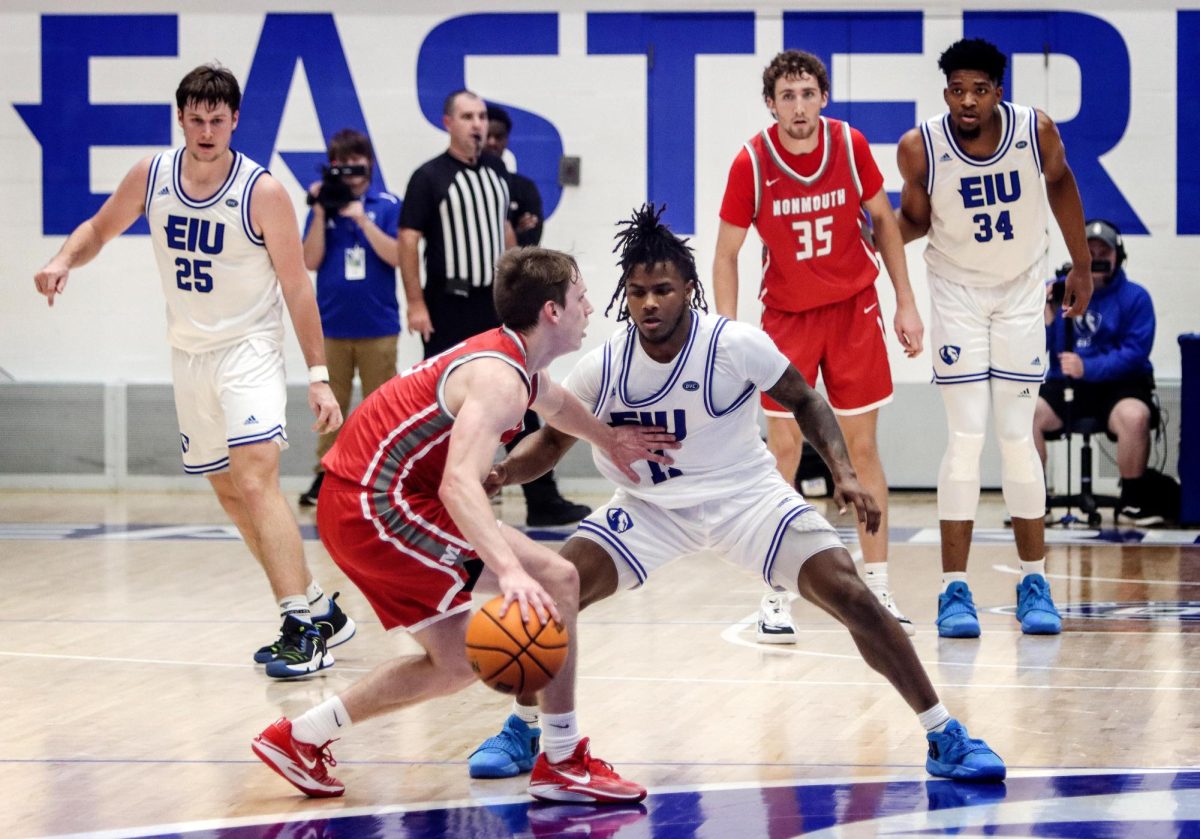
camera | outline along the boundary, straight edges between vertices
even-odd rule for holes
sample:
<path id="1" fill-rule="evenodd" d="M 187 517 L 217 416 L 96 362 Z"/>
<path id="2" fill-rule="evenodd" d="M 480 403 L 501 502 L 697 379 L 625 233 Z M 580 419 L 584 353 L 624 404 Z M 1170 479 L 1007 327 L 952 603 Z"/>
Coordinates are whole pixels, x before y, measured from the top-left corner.
<path id="1" fill-rule="evenodd" d="M 369 177 L 369 167 L 365 165 L 330 165 L 322 167 L 322 180 L 320 188 L 316 194 L 309 193 L 307 199 L 308 206 L 319 203 L 328 215 L 335 215 L 355 199 L 352 189 L 345 181 L 345 177 Z"/>
<path id="2" fill-rule="evenodd" d="M 1060 267 L 1055 270 L 1054 279 L 1050 291 L 1049 303 L 1053 305 L 1056 309 L 1062 307 L 1066 290 L 1065 281 L 1071 270 L 1072 266 L 1071 262 L 1065 262 Z"/>

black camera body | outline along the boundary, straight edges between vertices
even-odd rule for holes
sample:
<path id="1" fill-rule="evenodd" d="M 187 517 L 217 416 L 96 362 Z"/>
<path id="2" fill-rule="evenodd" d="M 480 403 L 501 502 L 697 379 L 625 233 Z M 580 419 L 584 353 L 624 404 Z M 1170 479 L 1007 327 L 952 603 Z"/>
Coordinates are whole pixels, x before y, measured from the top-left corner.
<path id="1" fill-rule="evenodd" d="M 345 177 L 369 177 L 369 167 L 365 165 L 330 165 L 322 167 L 322 180 L 320 188 L 315 195 L 310 192 L 307 198 L 307 205 L 320 204 L 327 215 L 336 215 L 346 206 L 356 199 L 351 188 L 345 181 Z"/>

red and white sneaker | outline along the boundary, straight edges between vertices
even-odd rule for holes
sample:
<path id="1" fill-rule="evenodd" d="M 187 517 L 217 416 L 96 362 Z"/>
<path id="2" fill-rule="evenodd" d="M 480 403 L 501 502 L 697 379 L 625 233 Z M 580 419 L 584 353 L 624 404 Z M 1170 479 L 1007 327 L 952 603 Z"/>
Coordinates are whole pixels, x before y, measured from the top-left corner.
<path id="1" fill-rule="evenodd" d="M 282 777 L 310 797 L 332 797 L 341 796 L 345 790 L 344 784 L 327 773 L 326 765 L 335 766 L 336 762 L 328 749 L 330 741 L 319 747 L 296 740 L 292 735 L 292 722 L 286 718 L 281 718 L 269 726 L 252 741 L 251 748 L 256 755 Z"/>
<path id="2" fill-rule="evenodd" d="M 641 802 L 646 796 L 647 790 L 638 784 L 621 778 L 609 763 L 591 756 L 589 749 L 589 738 L 584 737 L 580 741 L 571 757 L 562 762 L 550 763 L 544 753 L 540 754 L 533 768 L 528 792 L 535 798 L 546 801 L 575 802 L 623 803 Z"/>

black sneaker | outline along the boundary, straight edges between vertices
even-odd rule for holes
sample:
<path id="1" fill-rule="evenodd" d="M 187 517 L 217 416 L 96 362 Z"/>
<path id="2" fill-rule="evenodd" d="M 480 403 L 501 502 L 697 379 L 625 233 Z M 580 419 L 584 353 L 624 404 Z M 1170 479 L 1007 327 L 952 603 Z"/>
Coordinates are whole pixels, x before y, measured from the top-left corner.
<path id="1" fill-rule="evenodd" d="M 325 641 L 317 627 L 302 621 L 292 615 L 287 615 L 283 624 L 278 653 L 275 658 L 266 664 L 265 673 L 272 678 L 285 679 L 309 675 L 333 665 L 334 659 L 327 649 Z"/>
<path id="2" fill-rule="evenodd" d="M 1150 509 L 1143 506 L 1127 505 L 1121 507 L 1118 513 L 1118 521 L 1135 526 L 1144 527 L 1156 526 L 1164 524 L 1164 517 Z"/>
<path id="3" fill-rule="evenodd" d="M 356 633 L 356 623 L 340 609 L 336 602 L 341 592 L 336 592 L 329 597 L 330 609 L 326 614 L 312 616 L 312 623 L 320 632 L 328 648 L 336 647 L 350 640 Z M 254 655 L 254 663 L 265 664 L 274 660 L 278 655 L 283 643 L 283 629 L 279 638 L 271 644 L 259 648 Z"/>
<path id="4" fill-rule="evenodd" d="M 593 510 L 585 505 L 573 503 L 559 496 L 527 508 L 527 526 L 534 527 L 568 525 L 578 522 L 590 514 Z"/>
<path id="5" fill-rule="evenodd" d="M 300 507 L 315 507 L 318 502 L 318 498 L 325 472 L 318 472 L 309 488 L 299 496 L 298 502 Z"/>

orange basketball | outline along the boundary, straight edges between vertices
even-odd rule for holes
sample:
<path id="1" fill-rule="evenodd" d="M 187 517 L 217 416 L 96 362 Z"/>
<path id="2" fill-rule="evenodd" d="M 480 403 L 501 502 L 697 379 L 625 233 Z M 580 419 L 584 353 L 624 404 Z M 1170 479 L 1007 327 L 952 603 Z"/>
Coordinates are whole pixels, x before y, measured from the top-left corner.
<path id="1" fill-rule="evenodd" d="M 472 618 L 466 631 L 466 654 L 471 667 L 483 682 L 498 691 L 509 695 L 540 691 L 557 673 L 565 661 L 568 651 L 568 636 L 566 627 L 552 620 L 543 626 L 531 610 L 530 622 L 522 622 L 519 605 L 513 602 L 504 616 L 499 617 L 504 597 L 499 596 L 487 602 Z"/>

